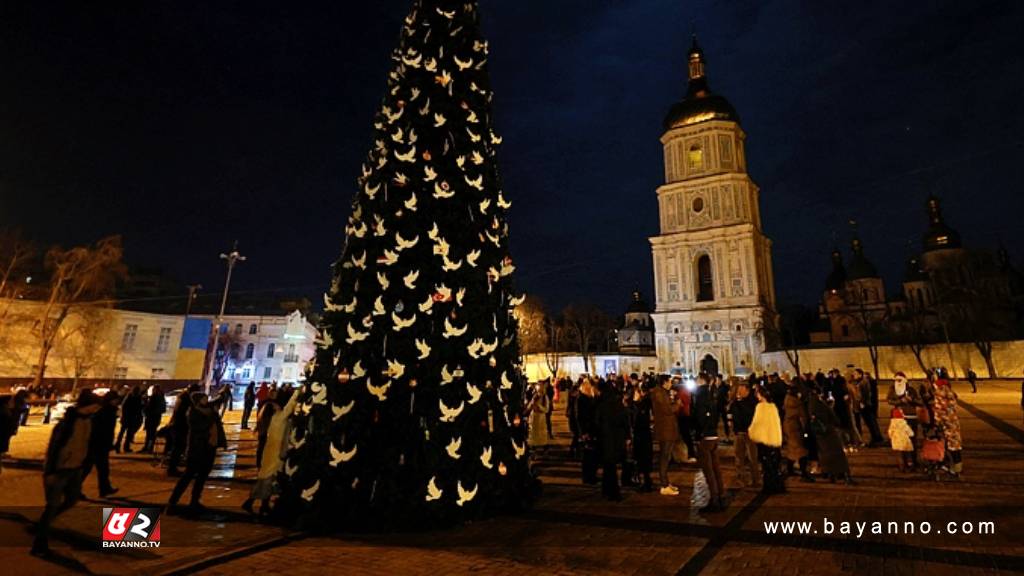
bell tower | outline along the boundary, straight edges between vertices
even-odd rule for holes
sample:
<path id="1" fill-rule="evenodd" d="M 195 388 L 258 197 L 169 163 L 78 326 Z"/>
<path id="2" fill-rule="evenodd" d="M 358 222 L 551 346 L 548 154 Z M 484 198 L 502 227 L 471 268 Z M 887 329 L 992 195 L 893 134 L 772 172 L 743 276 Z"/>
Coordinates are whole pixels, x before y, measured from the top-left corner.
<path id="1" fill-rule="evenodd" d="M 650 239 L 655 273 L 655 340 L 660 369 L 689 372 L 715 367 L 724 375 L 743 374 L 758 368 L 765 343 L 759 329 L 762 313 L 774 314 L 775 298 L 771 259 L 771 242 L 762 231 L 759 206 L 759 190 L 747 174 L 743 132 L 737 112 L 723 96 L 713 93 L 708 84 L 706 59 L 695 35 L 687 56 L 688 78 L 686 97 L 672 106 L 665 120 L 662 141 L 664 153 L 665 183 L 657 189 L 661 232 Z"/>

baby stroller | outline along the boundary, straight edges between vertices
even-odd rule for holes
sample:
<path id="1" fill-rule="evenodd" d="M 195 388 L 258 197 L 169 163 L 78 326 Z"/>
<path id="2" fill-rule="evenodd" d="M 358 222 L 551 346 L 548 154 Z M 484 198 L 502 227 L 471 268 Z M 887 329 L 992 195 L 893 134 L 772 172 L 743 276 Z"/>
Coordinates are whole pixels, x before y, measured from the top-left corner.
<path id="1" fill-rule="evenodd" d="M 953 471 L 951 457 L 946 447 L 945 435 L 941 427 L 936 425 L 926 427 L 924 431 L 924 442 L 922 446 L 921 455 L 927 477 L 936 481 L 940 481 L 944 479 L 959 479 L 959 475 Z"/>

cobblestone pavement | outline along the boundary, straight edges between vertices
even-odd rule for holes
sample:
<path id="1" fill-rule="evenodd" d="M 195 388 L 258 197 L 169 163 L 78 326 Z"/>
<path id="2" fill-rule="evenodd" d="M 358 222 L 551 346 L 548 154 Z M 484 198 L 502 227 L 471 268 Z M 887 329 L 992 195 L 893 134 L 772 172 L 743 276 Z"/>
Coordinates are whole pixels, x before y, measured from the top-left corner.
<path id="1" fill-rule="evenodd" d="M 625 490 L 625 500 L 616 504 L 600 499 L 599 488 L 580 484 L 578 464 L 567 457 L 568 432 L 563 416 L 555 414 L 556 444 L 536 460 L 545 485 L 543 499 L 529 512 L 424 534 L 313 537 L 253 522 L 239 510 L 254 477 L 254 434 L 239 429 L 237 412 L 228 415 L 229 449 L 220 457 L 203 501 L 216 512 L 203 519 L 162 518 L 162 548 L 145 550 L 103 550 L 98 547 L 102 506 L 162 506 L 173 483 L 145 454 L 113 455 L 112 480 L 121 490 L 115 499 L 82 503 L 58 519 L 52 544 L 57 556 L 45 561 L 27 554 L 34 522 L 42 506 L 41 457 L 51 427 L 32 424 L 12 441 L 11 459 L 0 476 L 0 542 L 6 562 L 3 574 L 325 574 L 570 574 L 882 574 L 886 575 L 1001 574 L 1024 570 L 1024 432 L 1018 382 L 983 383 L 980 392 L 972 395 L 965 384 L 957 383 L 962 402 L 961 418 L 965 442 L 964 473 L 960 481 L 940 482 L 896 471 L 896 455 L 887 448 L 863 450 L 850 457 L 857 485 L 787 482 L 788 493 L 769 497 L 738 489 L 728 511 L 702 516 L 690 509 L 688 496 L 696 467 L 673 466 L 672 477 L 684 494 L 674 498 Z M 823 517 L 833 522 L 930 520 L 939 528 L 948 521 L 993 520 L 997 535 L 984 538 L 934 534 L 911 536 L 848 536 L 824 533 Z M 813 520 L 818 533 L 782 536 L 765 534 L 764 521 Z M 723 466 L 727 483 L 732 478 L 732 447 L 724 446 Z M 97 494 L 94 476 L 85 485 L 87 495 Z"/>

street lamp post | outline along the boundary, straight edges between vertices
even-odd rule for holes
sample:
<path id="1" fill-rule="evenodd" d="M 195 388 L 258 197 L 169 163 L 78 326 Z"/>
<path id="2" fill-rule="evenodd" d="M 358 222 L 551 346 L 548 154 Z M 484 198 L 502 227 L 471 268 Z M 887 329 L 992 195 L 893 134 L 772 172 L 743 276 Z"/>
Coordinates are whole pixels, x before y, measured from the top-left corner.
<path id="1" fill-rule="evenodd" d="M 234 266 L 238 262 L 243 262 L 247 259 L 238 250 L 237 246 L 239 242 L 235 241 L 231 252 L 226 254 L 222 252 L 219 257 L 227 262 L 227 270 L 220 308 L 213 327 L 213 349 L 211 353 L 210 368 L 205 385 L 205 391 L 208 395 L 213 381 L 215 360 L 216 362 L 217 343 L 221 325 L 225 311 Z M 225 350 L 225 357 L 229 351 Z"/>

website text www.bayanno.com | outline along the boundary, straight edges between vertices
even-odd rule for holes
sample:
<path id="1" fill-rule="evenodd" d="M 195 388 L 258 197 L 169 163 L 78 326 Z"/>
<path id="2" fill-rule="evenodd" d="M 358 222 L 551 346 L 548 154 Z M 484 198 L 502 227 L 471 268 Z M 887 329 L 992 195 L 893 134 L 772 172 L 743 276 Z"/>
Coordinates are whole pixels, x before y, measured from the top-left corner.
<path id="1" fill-rule="evenodd" d="M 810 521 L 764 521 L 763 525 L 766 534 L 793 535 L 845 535 L 861 538 L 865 536 L 887 535 L 994 535 L 996 531 L 994 521 L 954 521 L 933 523 L 928 521 L 832 521 L 824 517 L 820 522 Z"/>

